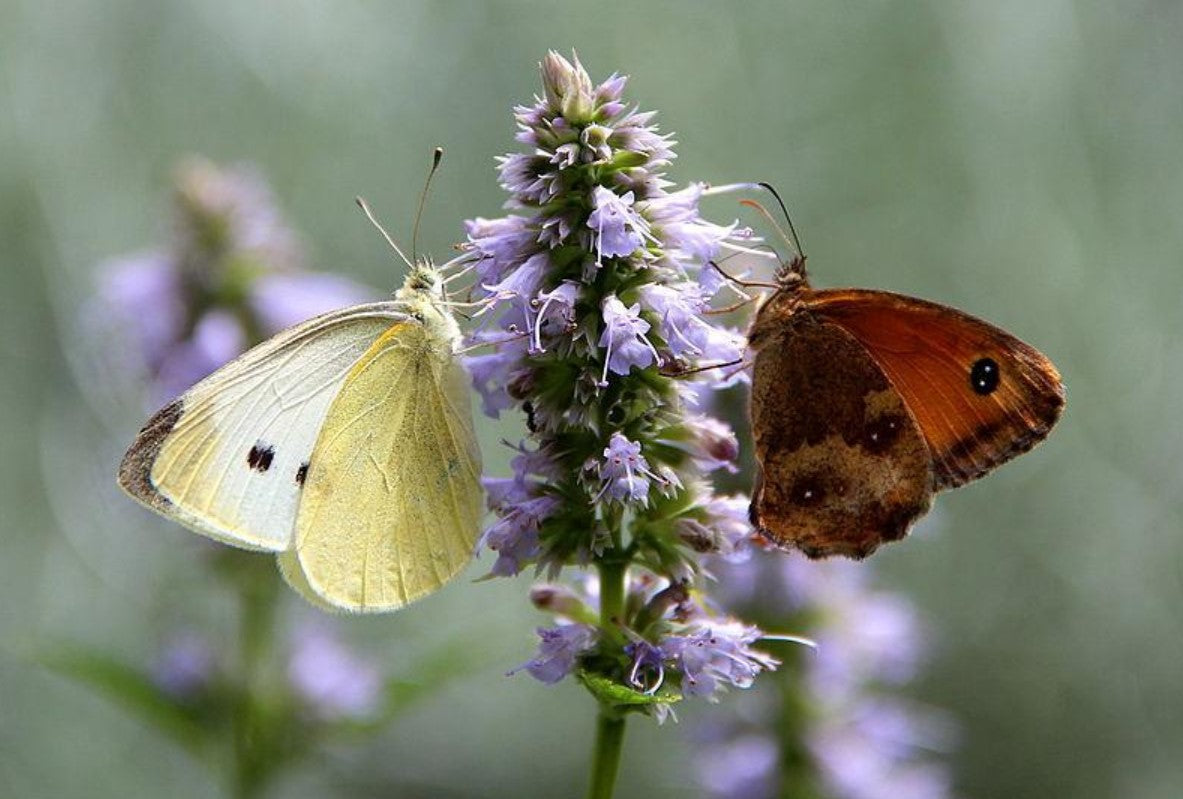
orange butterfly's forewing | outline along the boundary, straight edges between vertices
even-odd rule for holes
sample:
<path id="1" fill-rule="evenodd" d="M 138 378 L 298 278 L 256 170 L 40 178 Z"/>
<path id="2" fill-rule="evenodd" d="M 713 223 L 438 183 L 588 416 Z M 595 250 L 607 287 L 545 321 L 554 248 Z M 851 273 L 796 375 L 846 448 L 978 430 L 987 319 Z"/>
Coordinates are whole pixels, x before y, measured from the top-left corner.
<path id="1" fill-rule="evenodd" d="M 1037 350 L 993 325 L 949 307 L 889 292 L 854 289 L 802 291 L 801 310 L 841 327 L 857 340 L 875 360 L 914 417 L 928 445 L 932 457 L 937 489 L 959 486 L 981 476 L 1006 461 L 1027 451 L 1047 436 L 1066 403 L 1061 379 L 1054 365 Z M 974 385 L 983 374 L 990 379 Z"/>

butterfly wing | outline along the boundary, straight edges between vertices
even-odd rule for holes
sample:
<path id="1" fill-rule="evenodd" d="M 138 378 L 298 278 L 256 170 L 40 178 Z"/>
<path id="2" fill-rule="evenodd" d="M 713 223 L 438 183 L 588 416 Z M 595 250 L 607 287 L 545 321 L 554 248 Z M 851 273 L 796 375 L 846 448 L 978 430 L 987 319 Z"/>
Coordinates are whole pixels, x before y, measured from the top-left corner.
<path id="1" fill-rule="evenodd" d="M 395 609 L 437 589 L 457 574 L 472 558 L 482 512 L 479 455 L 471 417 L 467 379 L 447 348 L 434 340 L 425 325 L 409 322 L 397 325 L 381 336 L 355 365 L 330 410 L 313 452 L 297 520 L 296 562 L 289 557 L 284 567 L 294 585 L 301 584 L 334 606 L 355 611 L 383 611 Z"/>
<path id="2" fill-rule="evenodd" d="M 868 352 L 900 394 L 919 426 L 932 455 L 937 489 L 956 487 L 979 477 L 1004 462 L 1027 451 L 1047 436 L 1066 403 L 1061 379 L 1053 364 L 1037 350 L 994 326 L 960 311 L 914 298 L 880 291 L 842 289 L 807 292 L 803 307 L 819 319 L 836 324 L 855 338 Z"/>
<path id="3" fill-rule="evenodd" d="M 751 505 L 752 520 L 763 536 L 780 545 L 797 547 L 813 558 L 839 554 L 861 559 L 884 542 L 903 538 L 912 522 L 929 508 L 932 492 L 930 457 L 918 427 L 878 366 L 855 339 L 837 326 L 796 313 L 774 325 L 756 324 L 775 333 L 760 338 L 753 370 L 751 401 L 752 431 L 761 474 Z"/>
<path id="4" fill-rule="evenodd" d="M 119 472 L 119 484 L 140 503 L 196 531 L 226 543 L 250 549 L 280 551 L 291 545 L 304 475 L 301 467 L 307 462 L 328 410 L 351 368 L 385 330 L 408 317 L 393 303 L 373 303 L 324 314 L 275 336 L 207 377 L 160 411 L 144 427 L 124 457 Z"/>

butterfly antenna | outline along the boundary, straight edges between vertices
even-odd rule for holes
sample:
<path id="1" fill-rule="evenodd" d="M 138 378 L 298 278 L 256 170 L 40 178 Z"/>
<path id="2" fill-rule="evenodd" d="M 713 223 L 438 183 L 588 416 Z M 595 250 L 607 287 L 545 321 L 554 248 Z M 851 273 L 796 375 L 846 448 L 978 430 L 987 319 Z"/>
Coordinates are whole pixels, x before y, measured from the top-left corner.
<path id="1" fill-rule="evenodd" d="M 414 265 L 412 261 L 407 258 L 391 236 L 377 220 L 368 204 L 364 198 L 357 196 L 354 200 L 368 219 L 377 229 L 385 239 L 389 245 L 408 266 L 413 269 Z"/>
<path id="2" fill-rule="evenodd" d="M 417 239 L 422 215 L 432 179 L 440 165 L 444 151 L 442 147 L 438 146 L 434 148 L 432 159 L 432 165 L 430 169 L 420 196 L 413 227 L 412 240 L 412 258 L 417 260 Z"/>
<path id="3" fill-rule="evenodd" d="M 779 194 L 771 184 L 764 182 L 758 182 L 756 185 L 765 189 L 775 198 L 785 218 L 792 236 L 794 246 L 803 262 L 806 257 L 798 235 L 785 205 Z M 785 235 L 781 232 L 782 237 Z"/>
<path id="4" fill-rule="evenodd" d="M 803 281 L 806 277 L 804 267 L 805 257 L 801 252 L 798 244 L 788 237 L 765 207 L 755 201 L 746 199 L 739 201 L 741 205 L 753 208 L 760 212 L 790 248 L 794 250 L 793 256 L 786 262 L 781 264 L 780 268 L 777 272 L 778 285 L 784 283 L 785 279 L 791 277 L 794 282 Z"/>

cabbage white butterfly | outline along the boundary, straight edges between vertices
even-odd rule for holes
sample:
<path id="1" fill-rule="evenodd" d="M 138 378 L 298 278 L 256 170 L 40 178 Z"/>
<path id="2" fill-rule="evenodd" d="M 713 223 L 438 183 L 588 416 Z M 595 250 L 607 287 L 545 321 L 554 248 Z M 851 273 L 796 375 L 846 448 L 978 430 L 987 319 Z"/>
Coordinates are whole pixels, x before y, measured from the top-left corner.
<path id="1" fill-rule="evenodd" d="M 276 552 L 287 581 L 312 601 L 355 612 L 393 611 L 435 590 L 457 575 L 472 558 L 482 515 L 481 464 L 470 408 L 467 376 L 454 357 L 461 331 L 445 304 L 442 276 L 428 262 L 415 263 L 392 301 L 361 305 L 323 314 L 276 335 L 213 373 L 155 414 L 142 429 L 120 463 L 120 487 L 143 505 L 201 534 L 240 548 Z"/>

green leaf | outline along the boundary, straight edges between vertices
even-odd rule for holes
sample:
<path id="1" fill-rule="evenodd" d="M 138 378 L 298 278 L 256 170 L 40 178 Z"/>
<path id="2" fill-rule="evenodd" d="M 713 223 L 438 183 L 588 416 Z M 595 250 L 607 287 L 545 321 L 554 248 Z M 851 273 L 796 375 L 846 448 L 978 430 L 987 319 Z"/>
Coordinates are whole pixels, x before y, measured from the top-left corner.
<path id="1" fill-rule="evenodd" d="M 681 694 L 671 690 L 662 690 L 652 693 L 640 692 L 603 675 L 581 670 L 577 676 L 593 696 L 601 703 L 624 710 L 630 709 L 643 710 L 649 706 L 674 704 L 682 699 Z"/>
<path id="2" fill-rule="evenodd" d="M 203 756 L 210 741 L 209 716 L 200 707 L 183 705 L 159 688 L 147 674 L 102 652 L 72 648 L 62 648 L 42 655 L 39 659 L 47 668 L 90 687 L 141 719 L 172 737 L 175 741 L 197 755 Z"/>

